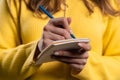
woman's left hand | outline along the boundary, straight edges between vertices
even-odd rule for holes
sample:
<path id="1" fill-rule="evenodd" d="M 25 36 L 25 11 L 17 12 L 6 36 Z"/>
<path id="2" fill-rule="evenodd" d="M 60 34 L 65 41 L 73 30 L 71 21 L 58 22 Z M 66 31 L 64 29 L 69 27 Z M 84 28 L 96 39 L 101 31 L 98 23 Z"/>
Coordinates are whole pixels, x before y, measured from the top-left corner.
<path id="1" fill-rule="evenodd" d="M 57 51 L 52 57 L 57 60 L 65 63 L 69 65 L 70 67 L 78 72 L 82 71 L 82 70 L 87 62 L 88 56 L 88 51 L 90 50 L 90 46 L 89 43 L 80 43 L 78 44 L 80 48 L 81 49 L 75 50 L 61 51 Z"/>

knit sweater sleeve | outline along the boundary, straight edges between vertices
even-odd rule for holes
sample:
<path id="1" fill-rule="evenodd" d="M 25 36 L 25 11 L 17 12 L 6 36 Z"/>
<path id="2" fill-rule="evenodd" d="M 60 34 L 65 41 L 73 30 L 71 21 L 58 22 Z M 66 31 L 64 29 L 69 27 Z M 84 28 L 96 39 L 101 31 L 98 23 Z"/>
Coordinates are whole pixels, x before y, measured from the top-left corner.
<path id="1" fill-rule="evenodd" d="M 23 1 L 21 0 L 0 0 L 0 80 L 22 80 L 29 76 L 36 71 L 37 67 L 33 65 L 32 66 L 33 58 L 35 51 L 37 43 L 37 41 L 35 41 L 25 44 L 21 44 L 20 36 L 19 25 L 19 15 L 18 17 L 20 6 L 20 1 Z"/>

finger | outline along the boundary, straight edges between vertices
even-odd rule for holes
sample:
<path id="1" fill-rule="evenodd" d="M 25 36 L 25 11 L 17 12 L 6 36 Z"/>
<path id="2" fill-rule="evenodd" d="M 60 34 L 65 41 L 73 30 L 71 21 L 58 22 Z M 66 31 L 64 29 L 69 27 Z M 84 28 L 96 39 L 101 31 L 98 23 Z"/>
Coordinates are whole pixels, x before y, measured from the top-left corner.
<path id="1" fill-rule="evenodd" d="M 56 51 L 54 54 L 54 56 L 56 56 L 60 57 L 58 56 L 71 58 L 83 59 L 87 59 L 89 55 L 88 56 L 88 52 L 84 52 L 83 54 L 77 53 L 79 52 L 75 53 L 68 51 Z"/>
<path id="2" fill-rule="evenodd" d="M 44 31 L 48 31 L 62 36 L 66 38 L 64 39 L 69 39 L 70 37 L 70 33 L 65 29 L 53 26 L 54 25 L 47 25 L 44 27 Z"/>
<path id="3" fill-rule="evenodd" d="M 70 30 L 69 25 L 67 18 L 62 17 L 60 18 L 51 19 L 49 22 L 49 24 L 52 24 L 57 26 L 61 26 L 69 31 Z"/>
<path id="4" fill-rule="evenodd" d="M 74 70 L 79 71 L 81 71 L 84 67 L 84 65 L 73 64 L 69 64 L 71 68 L 74 68 Z"/>
<path id="5" fill-rule="evenodd" d="M 43 34 L 43 39 L 50 39 L 54 41 L 59 40 L 64 40 L 65 38 L 63 36 L 56 34 L 53 33 L 48 31 L 44 31 Z"/>
<path id="6" fill-rule="evenodd" d="M 76 74 L 83 70 L 84 66 L 84 65 L 72 64 L 67 64 L 71 66 L 69 67 L 71 67 L 74 72 L 75 70 L 74 74 L 75 72 Z"/>
<path id="7" fill-rule="evenodd" d="M 78 43 L 78 47 L 79 45 L 81 49 L 80 48 L 81 53 L 83 51 L 84 53 L 84 50 L 89 51 L 91 48 L 89 43 Z"/>
<path id="8" fill-rule="evenodd" d="M 77 59 L 75 58 L 63 57 L 64 56 L 58 57 L 59 56 L 55 57 L 57 56 L 53 56 L 51 57 L 59 61 L 69 64 L 77 64 L 82 65 L 86 64 L 87 60 L 88 59 Z"/>

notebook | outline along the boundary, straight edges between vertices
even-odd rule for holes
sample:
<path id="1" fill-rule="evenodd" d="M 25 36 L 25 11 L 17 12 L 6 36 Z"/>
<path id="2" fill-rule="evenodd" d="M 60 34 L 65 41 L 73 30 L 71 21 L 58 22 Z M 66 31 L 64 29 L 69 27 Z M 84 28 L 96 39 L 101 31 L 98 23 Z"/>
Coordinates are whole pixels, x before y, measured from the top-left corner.
<path id="1" fill-rule="evenodd" d="M 37 58 L 36 65 L 38 65 L 46 62 L 55 61 L 55 59 L 52 59 L 51 56 L 52 55 L 56 52 L 54 51 L 62 50 L 66 50 L 75 49 L 79 49 L 80 47 L 78 45 L 79 42 L 89 42 L 89 39 L 87 38 L 81 38 L 79 39 L 70 39 L 62 40 L 54 41 L 47 47 L 43 50 L 41 52 L 38 56 Z"/>

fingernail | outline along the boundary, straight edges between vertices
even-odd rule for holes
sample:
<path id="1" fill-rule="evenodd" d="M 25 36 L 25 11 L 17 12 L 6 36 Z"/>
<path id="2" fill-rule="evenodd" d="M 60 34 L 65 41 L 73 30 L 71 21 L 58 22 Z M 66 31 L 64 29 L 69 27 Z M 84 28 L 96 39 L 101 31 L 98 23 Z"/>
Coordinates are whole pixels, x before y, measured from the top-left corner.
<path id="1" fill-rule="evenodd" d="M 77 44 L 81 47 L 82 47 L 82 44 L 80 43 Z"/>
<path id="2" fill-rule="evenodd" d="M 57 52 L 55 52 L 54 55 L 56 55 L 56 56 L 60 54 Z"/>

